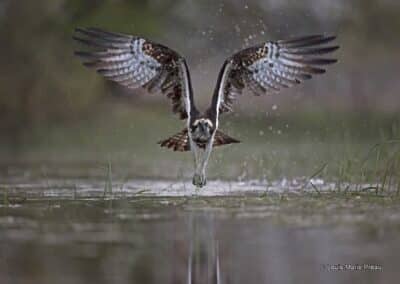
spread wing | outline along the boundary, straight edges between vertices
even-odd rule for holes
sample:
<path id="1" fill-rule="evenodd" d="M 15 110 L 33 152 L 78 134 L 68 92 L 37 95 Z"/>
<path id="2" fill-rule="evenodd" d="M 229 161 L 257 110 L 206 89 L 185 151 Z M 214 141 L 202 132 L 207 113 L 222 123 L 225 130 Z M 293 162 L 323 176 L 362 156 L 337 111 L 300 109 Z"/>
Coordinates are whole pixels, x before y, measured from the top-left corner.
<path id="1" fill-rule="evenodd" d="M 337 37 L 332 36 L 315 35 L 287 40 L 271 41 L 242 50 L 226 60 L 220 72 L 214 93 L 211 107 L 217 114 L 231 111 L 236 97 L 241 94 L 246 87 L 255 95 L 278 92 L 282 89 L 294 86 L 305 80 L 311 79 L 314 74 L 321 74 L 326 72 L 323 66 L 337 62 L 337 60 L 328 58 L 321 56 L 337 50 L 340 46 L 325 44 L 331 42 Z"/>
<path id="2" fill-rule="evenodd" d="M 191 112 L 195 111 L 190 76 L 185 60 L 176 52 L 164 46 L 140 37 L 104 31 L 96 28 L 77 28 L 73 38 L 91 48 L 89 51 L 77 51 L 74 53 L 82 59 L 85 66 L 92 68 L 107 79 L 118 83 L 129 88 L 143 88 L 151 92 L 160 92 L 164 94 L 172 100 L 173 112 L 178 113 L 181 119 L 188 118 Z"/>

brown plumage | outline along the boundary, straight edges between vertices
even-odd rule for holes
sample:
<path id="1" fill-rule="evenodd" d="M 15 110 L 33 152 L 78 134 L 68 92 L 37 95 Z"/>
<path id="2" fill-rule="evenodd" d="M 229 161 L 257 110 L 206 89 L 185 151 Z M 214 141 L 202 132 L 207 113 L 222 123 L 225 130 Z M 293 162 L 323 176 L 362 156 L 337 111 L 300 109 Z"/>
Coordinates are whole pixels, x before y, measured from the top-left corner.
<path id="1" fill-rule="evenodd" d="M 160 92 L 164 94 L 171 99 L 173 112 L 178 114 L 181 120 L 188 117 L 184 101 L 183 82 L 182 75 L 185 71 L 180 67 L 179 60 L 184 60 L 178 53 L 169 48 L 151 41 L 144 38 L 118 33 L 107 32 L 96 28 L 77 28 L 73 38 L 92 49 L 88 51 L 76 51 L 75 55 L 82 58 L 84 66 L 95 69 L 96 71 L 107 79 L 118 83 L 128 88 L 143 88 L 151 93 Z M 189 86 L 191 89 L 190 79 L 189 77 Z"/>
<path id="2" fill-rule="evenodd" d="M 180 151 L 182 152 L 190 150 L 190 145 L 189 140 L 188 133 L 187 129 L 183 129 L 182 131 L 164 140 L 158 142 L 161 147 L 165 147 L 173 150 L 174 151 Z M 235 143 L 240 143 L 240 141 L 233 138 L 229 136 L 218 130 L 217 130 L 214 137 L 213 147 L 225 145 Z M 197 143 L 198 147 L 203 149 L 206 147 L 206 143 Z"/>
<path id="3" fill-rule="evenodd" d="M 291 87 L 311 78 L 315 75 L 325 73 L 325 65 L 335 63 L 336 59 L 328 58 L 324 56 L 340 48 L 335 45 L 326 45 L 334 40 L 335 36 L 316 35 L 286 40 L 270 41 L 242 50 L 227 59 L 220 70 L 210 107 L 203 113 L 199 112 L 195 106 L 189 70 L 185 61 L 178 53 L 167 47 L 144 38 L 124 34 L 107 32 L 96 28 L 77 28 L 74 39 L 89 47 L 89 51 L 76 51 L 76 55 L 83 59 L 84 65 L 95 70 L 107 79 L 118 83 L 129 88 L 145 88 L 149 93 L 158 92 L 164 94 L 172 103 L 172 111 L 187 120 L 185 129 L 169 138 L 159 142 L 160 146 L 177 151 L 193 151 L 195 163 L 195 172 L 193 178 L 193 184 L 200 187 L 206 185 L 206 167 L 213 147 L 240 142 L 218 130 L 219 120 L 219 115 L 223 113 L 233 111 L 233 105 L 236 99 L 246 88 L 256 95 L 260 95 L 268 93 L 277 93 L 282 89 Z"/>
<path id="4" fill-rule="evenodd" d="M 324 46 L 324 44 L 332 42 L 336 37 L 334 36 L 315 35 L 286 40 L 271 41 L 248 48 L 238 52 L 228 59 L 221 70 L 221 77 L 223 72 L 226 72 L 226 81 L 221 83 L 224 89 L 219 110 L 220 113 L 229 112 L 233 110 L 233 104 L 237 96 L 241 94 L 246 86 L 253 94 L 258 95 L 269 93 L 277 93 L 282 89 L 291 87 L 300 83 L 305 80 L 311 79 L 313 75 L 326 73 L 322 66 L 331 64 L 337 62 L 337 60 L 320 56 L 336 51 L 340 47 L 336 45 L 330 46 Z M 229 68 L 225 70 L 227 63 L 229 63 Z M 214 96 L 219 95 L 214 92 Z"/>

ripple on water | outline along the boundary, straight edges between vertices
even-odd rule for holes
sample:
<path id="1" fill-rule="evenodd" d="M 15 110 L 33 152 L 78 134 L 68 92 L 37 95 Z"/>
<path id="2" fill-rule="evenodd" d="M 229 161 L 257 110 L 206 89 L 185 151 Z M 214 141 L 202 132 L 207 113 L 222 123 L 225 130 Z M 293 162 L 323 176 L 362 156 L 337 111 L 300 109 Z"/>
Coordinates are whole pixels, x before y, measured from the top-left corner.
<path id="1" fill-rule="evenodd" d="M 321 179 L 314 179 L 310 181 L 305 178 L 291 179 L 282 178 L 284 179 L 274 181 L 260 180 L 234 181 L 227 181 L 217 180 L 209 181 L 205 187 L 197 189 L 188 181 L 157 180 L 141 179 L 130 180 L 125 182 L 119 181 L 113 181 L 112 187 L 113 191 L 113 195 L 125 197 L 142 196 L 176 197 L 189 196 L 218 196 L 241 195 L 263 193 L 280 193 L 289 192 L 296 193 L 318 191 L 323 192 L 335 190 L 335 184 Z M 0 184 L 0 188 L 9 188 L 10 193 L 23 194 L 30 198 L 40 197 L 59 198 L 66 198 L 83 197 L 92 198 L 104 195 L 105 184 L 104 180 L 64 180 L 49 180 L 30 183 L 19 183 L 16 181 L 12 184 Z"/>

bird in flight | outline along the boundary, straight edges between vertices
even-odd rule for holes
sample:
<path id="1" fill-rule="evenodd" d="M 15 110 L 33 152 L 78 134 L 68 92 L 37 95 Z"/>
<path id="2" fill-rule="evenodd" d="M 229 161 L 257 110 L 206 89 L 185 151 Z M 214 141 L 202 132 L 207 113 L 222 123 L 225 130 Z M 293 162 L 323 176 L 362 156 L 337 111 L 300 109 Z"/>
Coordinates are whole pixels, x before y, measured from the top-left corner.
<path id="1" fill-rule="evenodd" d="M 337 59 L 327 58 L 323 55 L 336 51 L 340 46 L 330 44 L 336 36 L 314 35 L 283 40 L 269 41 L 241 50 L 225 60 L 219 73 L 215 89 L 208 109 L 204 112 L 199 111 L 195 105 L 189 69 L 184 58 L 175 51 L 165 46 L 144 38 L 130 35 L 105 31 L 97 28 L 77 28 L 73 38 L 90 49 L 83 51 L 76 51 L 75 54 L 82 59 L 85 66 L 92 68 L 107 79 L 118 83 L 128 88 L 142 88 L 151 93 L 161 93 L 165 95 L 171 100 L 173 112 L 179 115 L 179 119 L 186 120 L 186 127 L 178 133 L 158 143 L 162 146 L 177 151 L 193 151 L 195 169 L 192 183 L 197 187 L 203 187 L 206 183 L 206 168 L 213 147 L 240 142 L 219 130 L 219 115 L 233 111 L 233 104 L 236 98 L 246 89 L 257 96 L 269 93 L 276 93 L 285 88 L 291 87 L 312 78 L 312 75 L 325 73 L 323 66 L 337 62 Z"/>

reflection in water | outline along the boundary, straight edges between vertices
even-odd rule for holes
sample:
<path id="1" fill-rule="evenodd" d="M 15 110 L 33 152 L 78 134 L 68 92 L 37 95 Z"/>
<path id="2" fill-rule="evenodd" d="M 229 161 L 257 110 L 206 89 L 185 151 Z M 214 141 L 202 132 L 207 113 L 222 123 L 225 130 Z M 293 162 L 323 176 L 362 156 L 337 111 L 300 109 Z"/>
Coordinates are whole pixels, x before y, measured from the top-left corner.
<path id="1" fill-rule="evenodd" d="M 310 201 L 311 196 L 292 195 L 287 199 L 270 196 L 266 198 L 246 196 L 235 197 L 155 198 L 143 197 L 112 199 L 103 198 L 63 199 L 29 198 L 20 204 L 0 205 L 0 283 L 81 284 L 92 283 L 189 284 L 298 283 L 392 283 L 399 275 L 396 265 L 400 258 L 398 250 L 400 217 L 398 203 L 377 203 L 372 207 L 370 197 L 355 199 L 318 199 L 314 206 Z M 383 266 L 383 272 L 348 272 L 338 273 L 325 271 L 322 265 L 341 264 L 377 264 Z"/>
<path id="2" fill-rule="evenodd" d="M 190 215 L 190 221 L 191 233 L 189 253 L 187 269 L 187 283 L 190 284 L 200 283 L 209 284 L 221 284 L 221 279 L 219 252 L 218 242 L 215 238 L 213 224 L 208 220 L 203 223 L 204 227 L 202 227 L 199 220 Z"/>

